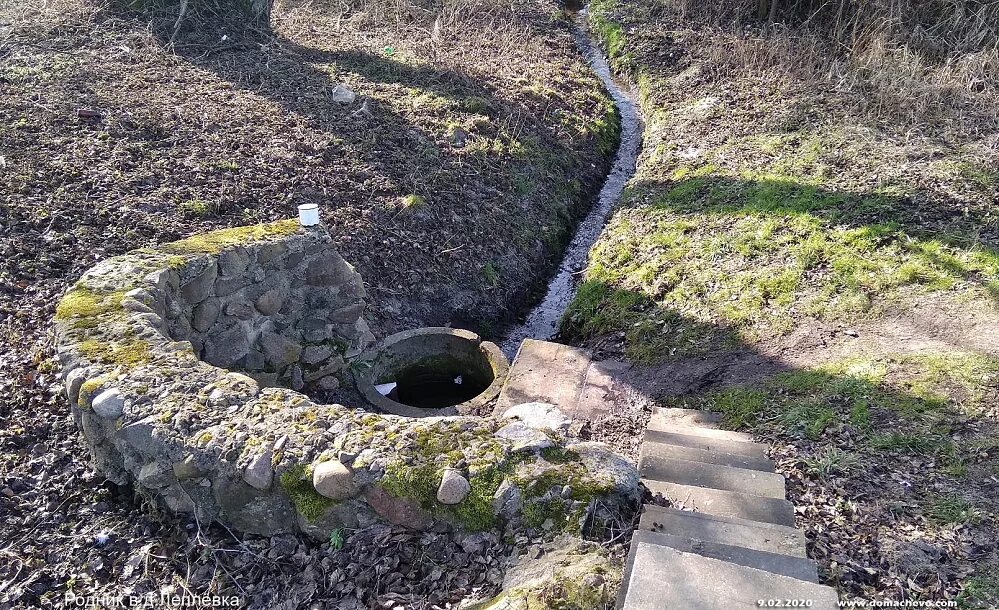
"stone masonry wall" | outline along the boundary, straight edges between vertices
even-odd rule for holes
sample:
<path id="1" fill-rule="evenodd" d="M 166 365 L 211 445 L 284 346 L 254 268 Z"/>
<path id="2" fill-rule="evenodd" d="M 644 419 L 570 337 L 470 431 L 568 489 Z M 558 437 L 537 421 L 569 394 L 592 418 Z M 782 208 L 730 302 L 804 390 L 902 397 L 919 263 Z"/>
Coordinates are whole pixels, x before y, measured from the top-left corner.
<path id="1" fill-rule="evenodd" d="M 387 521 L 418 529 L 455 528 L 470 530 L 525 528 L 545 532 L 576 529 L 595 507 L 614 512 L 636 501 L 638 475 L 633 466 L 600 444 L 575 442 L 565 437 L 565 427 L 549 414 L 532 423 L 529 408 L 518 409 L 520 420 L 463 417 L 411 418 L 377 414 L 335 404 L 316 404 L 292 388 L 347 379 L 345 365 L 373 339 L 362 321 L 364 290 L 357 273 L 334 252 L 332 241 L 324 229 L 305 229 L 290 221 L 214 232 L 109 259 L 90 269 L 59 303 L 54 321 L 58 352 L 71 410 L 97 468 L 113 481 L 130 485 L 172 511 L 195 514 L 203 524 L 216 519 L 237 530 L 265 534 L 298 531 L 325 538 L 337 529 Z"/>
<path id="2" fill-rule="evenodd" d="M 169 278 L 165 312 L 171 338 L 190 341 L 196 354 L 215 366 L 245 371 L 263 386 L 283 385 L 299 391 L 315 386 L 325 390 L 335 389 L 347 359 L 355 357 L 374 340 L 363 317 L 365 291 L 360 276 L 332 249 L 329 236 L 324 231 L 314 231 L 279 241 L 235 246 L 219 253 L 216 259 L 203 258 L 183 266 L 183 277 Z"/>

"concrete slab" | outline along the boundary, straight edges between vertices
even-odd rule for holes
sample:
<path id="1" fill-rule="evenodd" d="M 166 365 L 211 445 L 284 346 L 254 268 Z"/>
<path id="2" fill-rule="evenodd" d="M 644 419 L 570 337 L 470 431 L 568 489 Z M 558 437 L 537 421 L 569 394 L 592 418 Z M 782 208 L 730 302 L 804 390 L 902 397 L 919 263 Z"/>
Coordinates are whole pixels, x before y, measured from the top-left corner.
<path id="1" fill-rule="evenodd" d="M 574 419 L 582 421 L 594 421 L 610 414 L 615 403 L 623 399 L 618 397 L 623 391 L 617 387 L 617 380 L 621 378 L 620 373 L 631 366 L 627 363 L 609 360 L 590 363 L 586 372 L 583 387 L 575 411 L 568 415 Z"/>
<path id="2" fill-rule="evenodd" d="M 631 565 L 622 606 L 623 610 L 747 610 L 759 608 L 759 601 L 773 600 L 781 602 L 788 600 L 800 600 L 801 607 L 807 606 L 813 610 L 831 610 L 838 607 L 838 595 L 834 589 L 798 579 L 674 549 L 639 541 L 633 545 L 635 551 L 629 561 Z"/>
<path id="3" fill-rule="evenodd" d="M 664 481 L 686 485 L 731 491 L 746 494 L 781 499 L 785 499 L 785 481 L 783 476 L 775 473 L 687 460 L 672 459 L 657 461 L 654 466 L 650 465 L 642 474 L 643 479 Z"/>
<path id="4" fill-rule="evenodd" d="M 714 515 L 766 522 L 789 526 L 794 526 L 794 508 L 788 500 L 752 495 L 730 491 L 651 480 L 643 480 L 644 485 L 654 493 L 660 493 L 674 502 L 677 506 Z"/>
<path id="5" fill-rule="evenodd" d="M 675 432 L 669 432 L 653 430 L 646 430 L 644 437 L 644 442 L 654 442 L 700 449 L 725 452 L 740 455 L 754 456 L 764 458 L 766 454 L 766 446 L 758 443 L 713 439 L 702 436 L 692 435 Z"/>
<path id="6" fill-rule="evenodd" d="M 644 530 L 675 536 L 685 539 L 736 546 L 742 548 L 806 559 L 806 542 L 803 532 L 794 528 L 773 526 L 766 527 L 757 522 L 741 520 L 711 518 L 702 514 L 665 507 L 656 507 L 648 506 L 642 515 L 639 527 Z"/>
<path id="7" fill-rule="evenodd" d="M 722 430 L 695 425 L 681 424 L 665 418 L 655 413 L 650 419 L 647 429 L 652 430 L 697 436 L 713 439 L 743 442 L 754 442 L 752 436 L 746 433 Z"/>
<path id="8" fill-rule="evenodd" d="M 721 560 L 743 566 L 757 569 L 814 583 L 818 583 L 818 575 L 816 563 L 808 559 L 742 547 L 738 545 L 692 539 L 677 535 L 640 530 L 635 532 L 632 544 L 641 542 L 668 547 L 681 551 Z"/>
<path id="9" fill-rule="evenodd" d="M 569 414 L 575 411 L 583 386 L 590 359 L 588 351 L 551 342 L 524 339 L 511 367 L 507 380 L 498 398 L 495 413 L 501 414 L 514 405 L 530 402 L 543 402 L 558 406 L 564 413 Z"/>
<path id="10" fill-rule="evenodd" d="M 768 472 L 774 472 L 774 463 L 769 459 L 757 456 L 742 455 L 709 449 L 704 449 L 659 443 L 647 440 L 642 443 L 639 464 L 642 475 L 656 478 L 655 473 L 661 466 L 662 462 L 676 459 L 680 459 Z"/>

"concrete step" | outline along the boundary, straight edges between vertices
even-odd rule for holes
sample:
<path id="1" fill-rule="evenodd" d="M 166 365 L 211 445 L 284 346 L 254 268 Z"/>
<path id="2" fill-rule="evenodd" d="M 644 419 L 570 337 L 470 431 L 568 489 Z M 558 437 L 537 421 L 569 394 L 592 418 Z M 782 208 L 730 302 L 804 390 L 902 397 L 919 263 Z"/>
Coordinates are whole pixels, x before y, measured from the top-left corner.
<path id="1" fill-rule="evenodd" d="M 498 398 L 495 413 L 500 414 L 515 405 L 530 402 L 541 402 L 557 405 L 566 415 L 574 412 L 584 386 L 585 377 L 590 364 L 590 353 L 584 350 L 552 342 L 524 339 L 510 369 L 507 380 Z"/>
<path id="2" fill-rule="evenodd" d="M 758 600 L 810 600 L 808 607 L 813 610 L 832 610 L 838 606 L 838 595 L 834 589 L 799 579 L 646 542 L 639 540 L 632 544 L 618 605 L 623 610 L 747 610 L 759 608 Z"/>
<path id="3" fill-rule="evenodd" d="M 792 504 L 786 500 L 724 490 L 653 480 L 642 480 L 646 487 L 653 493 L 660 493 L 671 500 L 676 505 L 680 507 L 722 517 L 730 517 L 789 526 L 794 526 L 794 509 Z"/>
<path id="4" fill-rule="evenodd" d="M 716 428 L 721 420 L 720 414 L 702 410 L 693 409 L 671 408 L 658 408 L 656 412 L 660 419 L 664 420 L 680 425 Z"/>
<path id="5" fill-rule="evenodd" d="M 696 425 L 678 423 L 657 413 L 649 419 L 647 429 L 652 430 L 697 436 L 713 439 L 750 443 L 754 442 L 753 437 L 746 433 L 730 431 Z"/>
<path id="6" fill-rule="evenodd" d="M 732 544 L 699 540 L 677 535 L 640 530 L 635 532 L 632 544 L 640 542 L 669 547 L 687 553 L 695 553 L 702 556 L 721 560 L 743 566 L 757 569 L 814 583 L 818 583 L 818 575 L 816 563 L 806 558 L 795 557 L 784 554 L 751 549 Z"/>
<path id="7" fill-rule="evenodd" d="M 785 555 L 797 558 L 806 558 L 806 540 L 803 532 L 794 528 L 739 519 L 723 518 L 690 511 L 683 511 L 672 508 L 646 505 L 640 520 L 640 529 L 701 541 L 736 546 L 748 549 Z"/>
<path id="8" fill-rule="evenodd" d="M 642 476 L 656 478 L 655 473 L 664 461 L 679 459 L 767 472 L 773 472 L 774 464 L 771 460 L 762 457 L 737 454 L 714 450 L 680 446 L 646 440 L 642 443 L 639 463 Z"/>
<path id="9" fill-rule="evenodd" d="M 713 451 L 764 458 L 766 457 L 766 446 L 756 443 L 707 438 L 707 437 L 676 432 L 670 432 L 659 430 L 645 430 L 643 442 L 653 442 Z"/>
<path id="10" fill-rule="evenodd" d="M 658 460 L 643 472 L 643 480 L 653 480 L 741 493 L 778 499 L 784 499 L 786 494 L 784 476 L 775 473 L 680 459 Z"/>

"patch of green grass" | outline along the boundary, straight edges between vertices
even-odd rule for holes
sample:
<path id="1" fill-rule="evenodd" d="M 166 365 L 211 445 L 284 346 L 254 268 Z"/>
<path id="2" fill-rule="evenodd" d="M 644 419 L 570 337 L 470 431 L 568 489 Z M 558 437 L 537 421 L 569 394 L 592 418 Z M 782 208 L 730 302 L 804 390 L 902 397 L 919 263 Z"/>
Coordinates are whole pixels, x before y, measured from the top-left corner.
<path id="1" fill-rule="evenodd" d="M 402 197 L 401 200 L 402 206 L 406 209 L 422 208 L 422 207 L 426 206 L 426 199 L 419 195 L 413 194 L 409 194 Z"/>
<path id="2" fill-rule="evenodd" d="M 954 524 L 977 523 L 981 521 L 981 511 L 965 499 L 955 495 L 934 495 L 926 499 L 922 506 L 922 511 L 925 516 L 932 521 L 939 524 Z"/>
<path id="3" fill-rule="evenodd" d="M 720 181 L 698 174 L 715 169 L 706 166 L 681 172 L 685 177 L 667 190 L 650 190 L 638 185 L 625 195 L 627 201 L 649 201 L 647 205 L 622 209 L 612 218 L 593 250 L 585 280 L 606 285 L 601 294 L 581 290 L 574 305 L 573 331 L 582 338 L 624 330 L 664 310 L 680 313 L 693 320 L 737 333 L 741 340 L 749 342 L 789 333 L 803 316 L 852 321 L 878 315 L 913 293 L 951 292 L 959 282 L 970 282 L 988 293 L 992 284 L 999 286 L 999 259 L 994 251 L 960 247 L 935 238 L 917 238 L 890 224 L 851 224 L 859 213 L 856 199 L 826 193 L 804 184 L 776 181 Z M 583 317 L 621 310 L 613 303 L 593 300 L 621 299 L 625 290 L 633 303 L 644 298 L 646 314 L 588 321 Z M 644 335 L 629 332 L 628 346 L 634 353 L 668 355 L 636 344 Z M 696 354 L 702 346 L 693 344 L 685 347 Z"/>
<path id="4" fill-rule="evenodd" d="M 943 354 L 928 354 L 845 359 L 810 369 L 780 373 L 757 386 L 735 386 L 700 395 L 675 399 L 668 405 L 704 409 L 722 413 L 724 425 L 731 428 L 778 427 L 788 432 L 813 440 L 820 438 L 828 429 L 848 425 L 855 427 L 853 433 L 865 449 L 881 453 L 939 454 L 945 466 L 959 473 L 965 461 L 949 440 L 950 423 L 958 410 L 971 414 L 979 414 L 990 405 L 989 380 L 999 379 L 999 358 L 958 352 Z M 890 427 L 875 425 L 875 418 L 891 423 Z"/>
<path id="5" fill-rule="evenodd" d="M 958 597 L 958 607 L 964 610 L 988 610 L 999 607 L 999 566 L 978 564 L 975 575 L 965 581 Z"/>
<path id="6" fill-rule="evenodd" d="M 982 190 L 989 191 L 993 191 L 999 188 L 999 172 L 993 168 L 989 168 L 978 163 L 963 161 L 965 162 L 958 162 L 955 167 L 959 176 Z"/>
<path id="7" fill-rule="evenodd" d="M 808 471 L 823 479 L 827 478 L 830 474 L 844 474 L 850 471 L 859 465 L 860 459 L 854 454 L 834 447 L 830 447 L 818 453 L 804 459 Z"/>
<path id="8" fill-rule="evenodd" d="M 921 454 L 931 454 L 941 447 L 942 439 L 936 436 L 920 433 L 891 432 L 886 434 L 880 434 L 872 436 L 869 443 L 869 447 L 878 452 L 897 452 Z"/>
<path id="9" fill-rule="evenodd" d="M 626 53 L 627 42 L 622 26 L 610 17 L 610 12 L 617 8 L 617 0 L 597 0 L 589 2 L 589 22 L 596 34 L 609 59 L 617 66 L 625 64 L 628 57 Z"/>
<path id="10" fill-rule="evenodd" d="M 183 201 L 177 205 L 178 211 L 187 216 L 199 218 L 205 218 L 213 215 L 217 213 L 218 209 L 217 205 L 208 202 L 201 199 L 196 198 Z"/>
<path id="11" fill-rule="evenodd" d="M 499 285 L 500 277 L 498 267 L 491 262 L 487 262 L 483 267 L 481 271 L 483 278 L 485 281 L 487 286 L 494 288 Z"/>

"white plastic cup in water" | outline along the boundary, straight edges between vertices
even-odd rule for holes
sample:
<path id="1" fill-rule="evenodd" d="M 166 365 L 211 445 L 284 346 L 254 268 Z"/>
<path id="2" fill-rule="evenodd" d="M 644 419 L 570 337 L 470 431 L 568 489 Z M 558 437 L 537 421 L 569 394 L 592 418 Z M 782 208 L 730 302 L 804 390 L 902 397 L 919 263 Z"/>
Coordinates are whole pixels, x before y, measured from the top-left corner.
<path id="1" fill-rule="evenodd" d="M 299 217 L 301 225 L 306 227 L 318 225 L 320 222 L 320 218 L 318 204 L 311 203 L 313 204 L 303 204 L 298 206 Z"/>

